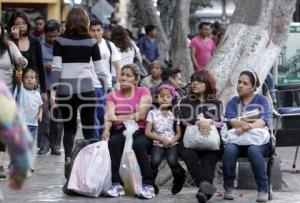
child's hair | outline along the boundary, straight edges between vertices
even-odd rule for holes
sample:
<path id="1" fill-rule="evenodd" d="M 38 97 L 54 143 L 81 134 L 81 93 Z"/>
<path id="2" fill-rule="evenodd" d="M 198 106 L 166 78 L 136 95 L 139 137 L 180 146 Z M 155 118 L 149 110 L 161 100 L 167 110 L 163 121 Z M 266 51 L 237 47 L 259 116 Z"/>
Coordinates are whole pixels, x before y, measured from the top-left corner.
<path id="1" fill-rule="evenodd" d="M 160 91 L 160 90 L 165 89 L 169 90 L 171 92 L 172 98 L 172 105 L 175 105 L 177 100 L 177 94 L 176 90 L 174 86 L 168 83 L 162 83 L 158 85 L 154 94 L 153 104 L 157 107 L 159 107 L 158 99 L 158 95 Z"/>
<path id="2" fill-rule="evenodd" d="M 23 68 L 22 81 L 23 81 L 26 74 L 30 72 L 33 72 L 35 75 L 35 79 L 38 79 L 36 78 L 37 76 L 37 72 L 34 70 L 30 68 L 25 68 L 24 70 Z M 34 89 L 35 89 L 39 88 L 37 86 L 37 82 Z"/>

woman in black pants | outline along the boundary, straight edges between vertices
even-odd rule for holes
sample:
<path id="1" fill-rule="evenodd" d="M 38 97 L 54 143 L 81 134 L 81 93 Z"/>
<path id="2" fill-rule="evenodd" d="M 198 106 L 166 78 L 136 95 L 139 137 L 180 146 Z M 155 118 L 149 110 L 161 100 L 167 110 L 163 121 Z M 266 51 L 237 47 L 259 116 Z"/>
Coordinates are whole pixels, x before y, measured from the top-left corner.
<path id="1" fill-rule="evenodd" d="M 125 195 L 119 174 L 120 163 L 126 138 L 122 133 L 125 129 L 123 121 L 130 120 L 135 120 L 138 124 L 139 128 L 133 135 L 133 143 L 132 148 L 134 151 L 141 170 L 143 187 L 142 186 L 142 191 L 139 197 L 142 198 L 149 199 L 154 197 L 154 179 L 153 172 L 148 159 L 152 146 L 151 140 L 144 135 L 144 131 L 146 123 L 146 116 L 152 104 L 152 99 L 149 90 L 144 87 L 137 87 L 140 80 L 140 72 L 138 68 L 135 64 L 130 64 L 123 66 L 120 79 L 120 90 L 113 91 L 107 98 L 107 113 L 105 123 L 105 128 L 101 137 L 103 139 L 109 139 L 108 145 L 111 157 L 112 183 L 112 187 L 107 192 L 107 196 L 114 197 Z"/>
<path id="2" fill-rule="evenodd" d="M 79 111 L 81 119 L 83 135 L 85 139 L 94 138 L 94 124 L 95 102 L 96 101 L 95 94 L 92 78 L 91 68 L 94 68 L 103 87 L 105 87 L 106 82 L 105 78 L 107 78 L 100 64 L 100 53 L 97 41 L 89 36 L 89 19 L 88 15 L 84 9 L 79 7 L 80 8 L 73 8 L 69 13 L 66 20 L 66 32 L 55 40 L 54 44 L 52 68 L 52 73 L 53 83 L 51 93 L 51 103 L 54 107 L 56 100 L 61 111 L 64 128 L 64 134 L 63 143 L 65 151 L 65 175 L 70 171 L 70 156 L 74 145 L 74 141 L 77 129 L 77 111 Z M 91 67 L 90 61 L 92 59 L 94 67 Z"/>
<path id="3" fill-rule="evenodd" d="M 210 128 L 210 125 L 215 125 L 217 129 L 222 127 L 222 102 L 218 100 L 214 99 L 216 92 L 215 80 L 208 70 L 201 70 L 194 73 L 191 77 L 191 90 L 189 96 L 180 101 L 177 108 L 178 115 L 181 119 L 181 127 L 184 133 L 187 124 L 197 125 L 201 131 L 205 131 Z M 220 157 L 220 151 L 199 151 L 192 149 L 185 148 L 181 141 L 179 144 L 179 154 L 184 161 L 190 173 L 195 184 L 200 188 L 196 196 L 199 203 L 206 203 L 206 201 L 212 197 L 216 189 L 213 185 L 214 173 L 216 164 Z"/>

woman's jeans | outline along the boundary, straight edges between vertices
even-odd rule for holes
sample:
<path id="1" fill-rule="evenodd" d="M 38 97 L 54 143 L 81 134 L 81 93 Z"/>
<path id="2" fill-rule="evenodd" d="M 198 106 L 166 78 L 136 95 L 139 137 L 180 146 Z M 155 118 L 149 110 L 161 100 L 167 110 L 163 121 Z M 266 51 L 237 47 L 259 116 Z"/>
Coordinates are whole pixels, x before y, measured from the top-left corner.
<path id="1" fill-rule="evenodd" d="M 224 149 L 223 160 L 224 189 L 235 187 L 234 186 L 234 180 L 236 176 L 235 172 L 237 159 L 240 157 L 248 157 L 249 161 L 250 161 L 259 192 L 268 192 L 268 181 L 266 165 L 265 161 L 264 156 L 266 156 L 268 152 L 268 144 L 259 146 L 253 145 L 245 146 L 241 146 L 234 144 L 226 144 Z"/>

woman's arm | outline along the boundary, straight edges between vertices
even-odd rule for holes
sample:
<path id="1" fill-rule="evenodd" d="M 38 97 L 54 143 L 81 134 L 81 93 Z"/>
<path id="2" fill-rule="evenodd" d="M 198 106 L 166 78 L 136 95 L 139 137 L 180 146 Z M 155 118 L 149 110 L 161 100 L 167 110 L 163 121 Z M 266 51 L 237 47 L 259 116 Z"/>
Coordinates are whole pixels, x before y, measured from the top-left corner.
<path id="1" fill-rule="evenodd" d="M 28 64 L 28 62 L 26 58 L 22 56 L 22 55 L 18 48 L 12 41 L 8 41 L 9 49 L 10 54 L 11 52 L 12 58 L 17 66 L 17 67 L 14 68 L 25 68 Z"/>
<path id="2" fill-rule="evenodd" d="M 133 120 L 137 121 L 137 122 L 141 120 L 145 120 L 148 112 L 150 109 L 152 105 L 152 100 L 151 96 L 142 96 L 140 100 L 139 106 L 137 111 L 134 113 L 121 115 L 117 115 L 115 118 L 116 120 L 121 121 L 129 120 Z"/>
<path id="3" fill-rule="evenodd" d="M 102 140 L 108 140 L 110 136 L 111 126 L 112 128 L 112 122 L 107 120 L 105 120 L 104 126 L 105 126 L 102 134 L 101 137 Z"/>

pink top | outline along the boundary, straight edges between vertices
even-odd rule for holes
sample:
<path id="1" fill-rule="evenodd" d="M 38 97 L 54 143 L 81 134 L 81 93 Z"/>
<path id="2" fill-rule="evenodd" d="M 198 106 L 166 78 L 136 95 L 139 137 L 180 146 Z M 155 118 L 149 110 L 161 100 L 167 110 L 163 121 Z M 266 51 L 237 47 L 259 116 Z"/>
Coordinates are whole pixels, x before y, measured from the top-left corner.
<path id="1" fill-rule="evenodd" d="M 209 61 L 212 55 L 216 48 L 214 41 L 210 38 L 207 39 L 207 41 L 205 41 L 201 38 L 198 36 L 197 36 L 193 38 L 190 45 L 190 48 L 195 48 L 196 50 L 196 58 L 198 65 L 198 70 L 204 69 L 204 67 Z"/>
<path id="2" fill-rule="evenodd" d="M 129 97 L 128 98 L 123 96 L 120 90 L 112 92 L 112 93 L 107 96 L 107 101 L 112 102 L 115 106 L 115 115 L 122 115 L 129 114 L 137 112 L 141 98 L 141 97 L 146 96 L 151 96 L 149 91 L 148 88 L 144 87 L 136 87 L 135 91 L 133 96 Z M 141 128 L 145 128 L 146 122 L 145 120 L 142 120 L 138 122 L 139 127 Z M 116 121 L 112 123 L 114 124 L 112 125 L 117 126 L 121 124 L 121 122 L 120 121 Z"/>

